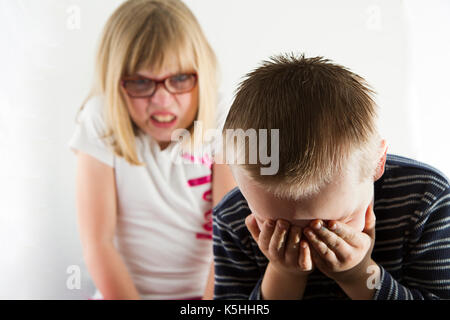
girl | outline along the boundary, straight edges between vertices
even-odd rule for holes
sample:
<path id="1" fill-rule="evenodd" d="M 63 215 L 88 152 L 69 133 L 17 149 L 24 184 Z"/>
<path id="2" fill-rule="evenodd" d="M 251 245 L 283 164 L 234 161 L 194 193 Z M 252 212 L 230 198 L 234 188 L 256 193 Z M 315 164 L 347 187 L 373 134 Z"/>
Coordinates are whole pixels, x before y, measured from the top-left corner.
<path id="1" fill-rule="evenodd" d="M 212 208 L 235 184 L 227 167 L 213 163 L 211 153 L 197 156 L 187 153 L 182 154 L 185 160 L 181 164 L 173 162 L 173 152 L 181 143 L 171 141 L 171 135 L 177 129 L 187 129 L 194 136 L 194 121 L 200 121 L 204 129 L 213 128 L 215 124 L 216 88 L 216 58 L 196 19 L 187 7 L 179 0 L 129 0 L 122 4 L 109 19 L 104 29 L 96 61 L 96 76 L 93 88 L 80 111 L 80 119 L 69 146 L 77 153 L 77 211 L 84 258 L 97 289 L 96 298 L 113 299 L 186 299 L 211 298 L 213 285 L 211 222 Z"/>

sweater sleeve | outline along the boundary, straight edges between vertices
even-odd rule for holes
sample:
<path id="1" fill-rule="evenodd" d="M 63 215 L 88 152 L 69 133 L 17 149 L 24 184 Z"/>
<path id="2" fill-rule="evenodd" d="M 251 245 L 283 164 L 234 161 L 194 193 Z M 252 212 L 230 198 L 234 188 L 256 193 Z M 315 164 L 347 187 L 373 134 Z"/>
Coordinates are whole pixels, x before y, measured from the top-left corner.
<path id="1" fill-rule="evenodd" d="M 221 213 L 219 208 L 219 212 L 213 213 L 213 243 L 215 274 L 215 278 L 214 299 L 241 299 L 243 300 L 256 297 L 259 286 L 257 285 L 261 277 L 258 266 L 253 257 L 253 251 L 249 243 L 251 235 L 246 229 L 245 223 L 238 223 L 237 230 L 231 226 L 233 223 L 223 221 L 221 217 Z"/>
<path id="2" fill-rule="evenodd" d="M 375 300 L 383 300 L 450 299 L 450 189 L 446 188 L 441 194 L 424 212 L 418 212 L 418 219 L 412 226 L 403 263 L 403 275 L 400 281 L 395 280 L 382 266 L 381 270 L 380 285 L 376 291 L 374 297 Z"/>
<path id="3" fill-rule="evenodd" d="M 261 275 L 261 277 L 252 291 L 250 295 L 249 300 L 262 300 L 261 287 L 263 278 Z"/>

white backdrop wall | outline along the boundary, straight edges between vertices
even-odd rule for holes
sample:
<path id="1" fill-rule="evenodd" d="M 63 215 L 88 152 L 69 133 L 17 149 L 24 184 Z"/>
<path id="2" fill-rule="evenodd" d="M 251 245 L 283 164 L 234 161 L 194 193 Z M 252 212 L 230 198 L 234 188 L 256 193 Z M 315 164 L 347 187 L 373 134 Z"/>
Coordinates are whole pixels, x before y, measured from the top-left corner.
<path id="1" fill-rule="evenodd" d="M 100 32 L 108 16 L 123 1 L 101 0 L 0 0 L 0 61 L 2 73 L 0 80 L 0 299 L 85 299 L 93 293 L 94 287 L 83 261 L 76 218 L 75 197 L 75 169 L 76 159 L 67 146 L 75 125 L 75 115 L 91 84 L 95 50 Z M 450 116 L 449 90 L 450 58 L 450 1 L 442 0 L 423 1 L 377 0 L 308 1 L 300 0 L 185 0 L 197 16 L 217 54 L 221 67 L 222 91 L 227 101 L 231 101 L 233 92 L 243 75 L 273 54 L 288 52 L 304 52 L 307 56 L 322 55 L 348 67 L 366 78 L 378 93 L 377 101 L 381 108 L 380 127 L 390 146 L 389 151 L 428 162 L 450 176 L 448 120 Z M 73 275 L 80 275 L 81 283 L 73 283 Z"/>

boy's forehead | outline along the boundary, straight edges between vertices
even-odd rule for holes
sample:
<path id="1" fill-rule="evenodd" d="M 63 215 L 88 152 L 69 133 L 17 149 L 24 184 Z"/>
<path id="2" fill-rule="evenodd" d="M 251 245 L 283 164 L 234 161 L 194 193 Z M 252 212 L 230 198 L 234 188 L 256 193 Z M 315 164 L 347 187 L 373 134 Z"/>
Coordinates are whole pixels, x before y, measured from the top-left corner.
<path id="1" fill-rule="evenodd" d="M 338 220 L 344 218 L 345 215 L 350 213 L 355 209 L 357 196 L 352 197 L 353 191 L 346 188 L 351 188 L 351 186 L 345 186 L 345 181 L 326 188 L 316 196 L 306 199 L 299 200 L 281 199 L 266 190 L 251 179 L 240 169 L 232 169 L 233 174 L 240 189 L 247 201 L 252 212 L 261 218 L 270 219 L 285 219 L 289 221 L 298 220 L 311 220 L 315 219 L 332 220 Z"/>

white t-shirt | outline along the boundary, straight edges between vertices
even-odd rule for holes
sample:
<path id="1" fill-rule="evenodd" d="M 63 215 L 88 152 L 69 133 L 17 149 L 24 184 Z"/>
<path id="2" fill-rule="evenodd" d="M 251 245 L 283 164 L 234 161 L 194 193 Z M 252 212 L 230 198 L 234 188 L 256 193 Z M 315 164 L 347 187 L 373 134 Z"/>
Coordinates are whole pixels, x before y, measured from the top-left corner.
<path id="1" fill-rule="evenodd" d="M 123 259 L 140 294 L 143 299 L 184 299 L 203 296 L 212 257 L 212 201 L 211 197 L 212 157 L 206 153 L 200 160 L 198 156 L 195 163 L 184 161 L 180 164 L 172 161 L 175 148 L 180 145 L 174 142 L 162 152 L 156 141 L 146 134 L 139 135 L 136 139 L 138 157 L 140 161 L 145 162 L 145 166 L 130 165 L 124 158 L 115 156 L 100 137 L 106 131 L 102 113 L 104 102 L 103 97 L 94 97 L 87 102 L 79 117 L 79 122 L 69 143 L 71 150 L 79 150 L 90 155 L 114 168 L 118 198 L 118 211 L 115 244 Z M 192 156 L 183 154 L 183 158 L 193 160 Z M 97 291 L 95 298 L 102 298 L 101 294 Z"/>

